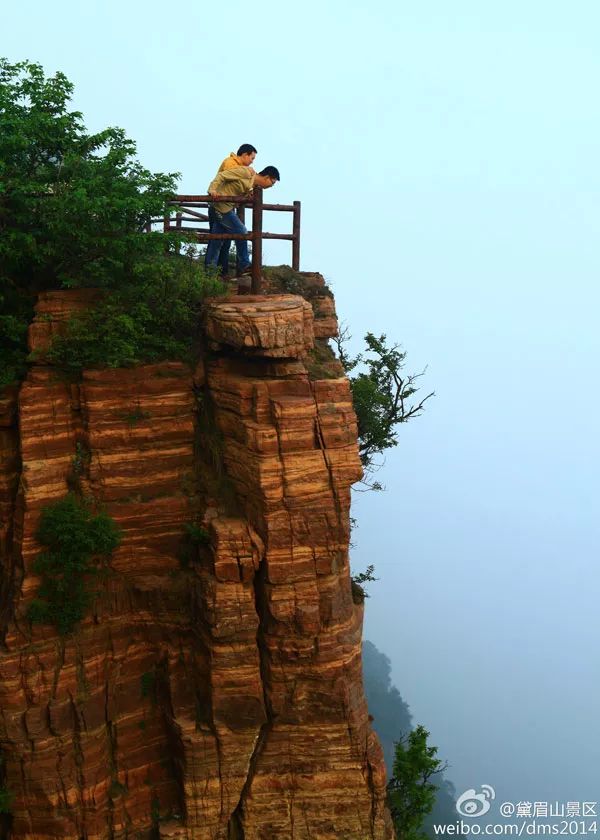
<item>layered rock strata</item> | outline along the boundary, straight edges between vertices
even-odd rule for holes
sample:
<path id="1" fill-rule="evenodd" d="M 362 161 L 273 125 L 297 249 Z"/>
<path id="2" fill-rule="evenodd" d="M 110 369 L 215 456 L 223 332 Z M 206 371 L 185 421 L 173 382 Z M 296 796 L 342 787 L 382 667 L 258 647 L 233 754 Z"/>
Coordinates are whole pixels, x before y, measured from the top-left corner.
<path id="1" fill-rule="evenodd" d="M 176 361 L 128 369 L 85 371 L 80 382 L 68 383 L 49 365 L 35 364 L 19 392 L 9 390 L 0 404 L 0 490 L 4 645 L 0 658 L 0 736 L 6 789 L 12 794 L 12 817 L 5 819 L 4 836 L 18 840 L 159 838 L 272 840 L 382 840 L 393 836 L 384 804 L 385 772 L 381 750 L 370 728 L 361 682 L 361 606 L 352 601 L 348 561 L 350 485 L 360 477 L 356 426 L 348 383 L 333 366 L 328 378 L 312 379 L 306 371 L 315 336 L 312 307 L 298 296 L 223 298 L 205 306 L 206 356 L 194 372 Z M 40 585 L 32 565 L 41 548 L 34 537 L 43 507 L 67 494 L 69 488 L 103 506 L 120 527 L 124 538 L 95 587 L 93 606 L 73 634 L 61 638 L 52 626 L 31 625 L 26 612 Z M 31 338 L 41 361 L 47 341 L 57 330 L 52 313 L 64 320 L 71 293 L 55 293 L 39 303 Z"/>

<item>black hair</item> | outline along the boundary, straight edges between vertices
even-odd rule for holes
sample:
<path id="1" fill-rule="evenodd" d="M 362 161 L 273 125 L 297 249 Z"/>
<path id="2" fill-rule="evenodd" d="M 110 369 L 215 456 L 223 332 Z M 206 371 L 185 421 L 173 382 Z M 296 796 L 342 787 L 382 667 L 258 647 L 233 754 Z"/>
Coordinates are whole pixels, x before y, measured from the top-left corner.
<path id="1" fill-rule="evenodd" d="M 274 166 L 267 166 L 259 173 L 261 176 L 265 176 L 273 178 L 278 181 L 280 181 L 280 175 L 278 169 Z"/>
<path id="2" fill-rule="evenodd" d="M 257 149 L 253 145 L 249 144 L 242 144 L 237 151 L 237 155 L 240 156 L 244 154 L 257 153 Z"/>

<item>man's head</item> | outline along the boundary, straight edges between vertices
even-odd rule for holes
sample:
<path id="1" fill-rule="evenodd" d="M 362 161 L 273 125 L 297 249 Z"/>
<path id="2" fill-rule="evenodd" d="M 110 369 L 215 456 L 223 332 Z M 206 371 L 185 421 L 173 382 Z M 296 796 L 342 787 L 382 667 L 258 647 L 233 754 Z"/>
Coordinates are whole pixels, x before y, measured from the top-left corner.
<path id="1" fill-rule="evenodd" d="M 278 169 L 273 166 L 267 166 L 256 176 L 255 181 L 256 184 L 264 189 L 273 186 L 278 181 L 280 181 L 280 175 Z"/>
<path id="2" fill-rule="evenodd" d="M 257 152 L 256 148 L 250 144 L 242 144 L 239 148 L 237 152 L 237 157 L 241 160 L 242 165 L 249 166 L 254 160 L 256 156 Z"/>

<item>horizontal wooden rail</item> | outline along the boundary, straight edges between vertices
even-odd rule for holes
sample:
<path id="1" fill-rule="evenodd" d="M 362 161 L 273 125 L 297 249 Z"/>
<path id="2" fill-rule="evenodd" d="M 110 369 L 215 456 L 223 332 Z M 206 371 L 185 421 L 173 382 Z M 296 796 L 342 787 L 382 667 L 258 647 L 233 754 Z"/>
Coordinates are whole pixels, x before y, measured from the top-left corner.
<path id="1" fill-rule="evenodd" d="M 209 200 L 205 197 L 201 196 L 177 196 L 177 199 L 168 202 L 174 207 L 180 206 L 187 212 L 193 212 L 186 209 L 189 207 L 209 207 L 212 203 L 221 201 L 241 205 L 252 206 L 252 198 L 225 196 L 220 196 L 214 199 Z M 263 210 L 279 212 L 289 212 L 294 213 L 295 209 L 294 205 L 278 204 L 263 203 Z"/>
<path id="2" fill-rule="evenodd" d="M 220 239 L 225 240 L 229 239 L 234 240 L 253 240 L 253 233 L 243 234 L 235 234 L 231 233 L 215 234 L 211 233 L 204 229 L 189 227 L 180 227 L 176 229 L 187 234 L 194 235 L 198 238 L 198 241 L 207 241 Z M 286 234 L 263 232 L 261 237 L 264 239 L 288 241 L 294 242 L 294 234 Z"/>
<path id="3" fill-rule="evenodd" d="M 182 229 L 186 233 L 195 234 L 197 239 L 201 242 L 213 240 L 244 240 L 253 241 L 253 233 L 251 232 L 245 234 L 223 233 L 215 234 L 207 232 L 198 232 L 192 229 Z"/>

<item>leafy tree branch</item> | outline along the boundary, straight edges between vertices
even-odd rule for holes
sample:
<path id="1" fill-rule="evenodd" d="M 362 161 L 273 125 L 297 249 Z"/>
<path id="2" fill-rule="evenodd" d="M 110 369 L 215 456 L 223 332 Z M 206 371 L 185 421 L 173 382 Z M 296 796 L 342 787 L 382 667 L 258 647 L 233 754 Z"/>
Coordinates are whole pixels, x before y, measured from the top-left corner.
<path id="1" fill-rule="evenodd" d="M 438 786 L 431 781 L 433 777 L 444 772 L 448 765 L 437 758 L 437 747 L 427 745 L 428 731 L 420 725 L 396 744 L 392 778 L 388 784 L 388 800 L 396 831 L 403 840 L 427 840 L 427 836 L 421 829 L 424 819 L 433 809 Z"/>
<path id="2" fill-rule="evenodd" d="M 168 202 L 176 190 L 178 173 L 152 173 L 136 158 L 136 145 L 120 127 L 108 127 L 94 134 L 87 130 L 81 112 L 70 109 L 74 86 L 61 71 L 47 77 L 40 64 L 25 61 L 14 63 L 0 57 L 0 387 L 23 377 L 26 367 L 26 332 L 40 291 L 77 287 L 95 287 L 104 291 L 102 308 L 96 317 L 81 317 L 56 349 L 57 364 L 62 353 L 71 368 L 104 362 L 115 365 L 184 355 L 197 328 L 199 306 L 204 295 L 222 291 L 185 246 L 187 237 L 184 231 L 169 234 L 146 232 L 151 220 L 171 211 Z"/>
<path id="3" fill-rule="evenodd" d="M 349 354 L 347 345 L 351 337 L 344 327 L 335 341 L 339 358 L 350 380 L 354 406 L 358 423 L 359 451 L 365 472 L 363 483 L 367 489 L 382 489 L 381 483 L 371 480 L 373 474 L 382 465 L 377 463 L 376 456 L 397 445 L 397 427 L 422 413 L 428 400 L 435 395 L 433 391 L 419 400 L 415 396 L 419 390 L 418 380 L 427 372 L 404 374 L 406 353 L 396 344 L 389 346 L 385 335 L 376 336 L 369 331 L 364 337 L 366 349 L 354 357 Z"/>

